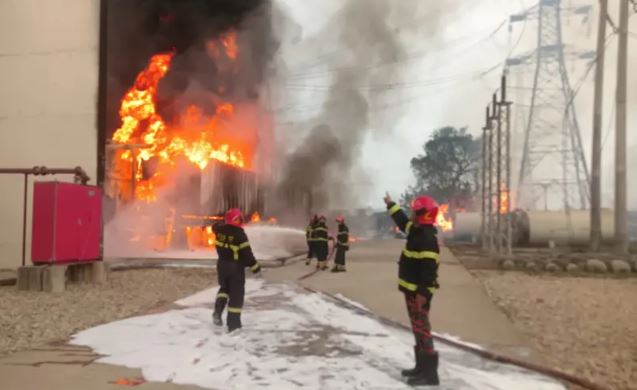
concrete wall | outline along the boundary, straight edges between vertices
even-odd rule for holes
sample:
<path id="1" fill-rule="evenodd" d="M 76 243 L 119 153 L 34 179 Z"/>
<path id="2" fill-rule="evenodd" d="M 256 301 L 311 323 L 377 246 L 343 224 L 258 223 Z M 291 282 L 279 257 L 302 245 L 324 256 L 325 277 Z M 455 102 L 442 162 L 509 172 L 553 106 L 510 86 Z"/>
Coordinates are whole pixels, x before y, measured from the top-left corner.
<path id="1" fill-rule="evenodd" d="M 31 167 L 37 165 L 52 167 L 67 167 L 82 166 L 91 177 L 93 185 L 97 176 L 97 110 L 99 19 L 99 0 L 0 0 L 0 167 Z M 0 268 L 13 268 L 20 265 L 22 217 L 22 177 L 0 176 Z M 59 177 L 60 180 L 71 180 L 71 177 Z M 27 251 L 27 262 L 31 257 Z"/>
<path id="2" fill-rule="evenodd" d="M 637 211 L 637 146 L 633 146 L 628 148 L 627 171 L 627 199 L 628 209 L 633 211 Z M 628 132 L 634 131 L 635 127 L 629 127 Z"/>

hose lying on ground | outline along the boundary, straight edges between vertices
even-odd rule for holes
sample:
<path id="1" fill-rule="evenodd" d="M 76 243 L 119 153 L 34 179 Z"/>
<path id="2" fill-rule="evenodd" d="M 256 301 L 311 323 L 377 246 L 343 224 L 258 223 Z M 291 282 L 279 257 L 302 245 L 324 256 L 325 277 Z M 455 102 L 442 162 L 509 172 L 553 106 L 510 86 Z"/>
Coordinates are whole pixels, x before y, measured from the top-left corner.
<path id="1" fill-rule="evenodd" d="M 507 356 L 488 351 L 465 344 L 443 336 L 434 334 L 433 336 L 435 340 L 451 346 L 479 356 L 483 358 L 501 363 L 517 366 L 528 370 L 537 372 L 561 381 L 565 381 L 589 390 L 611 390 L 610 388 L 597 384 L 591 382 L 586 379 L 554 369 Z M 375 314 L 350 303 L 345 300 L 331 294 L 317 291 L 308 287 L 302 287 L 313 293 L 323 294 L 342 306 L 363 315 L 372 317 L 381 322 L 387 325 L 401 329 L 411 331 L 409 327 L 400 323 Z M 305 279 L 316 273 L 316 271 L 303 276 L 299 280 Z"/>

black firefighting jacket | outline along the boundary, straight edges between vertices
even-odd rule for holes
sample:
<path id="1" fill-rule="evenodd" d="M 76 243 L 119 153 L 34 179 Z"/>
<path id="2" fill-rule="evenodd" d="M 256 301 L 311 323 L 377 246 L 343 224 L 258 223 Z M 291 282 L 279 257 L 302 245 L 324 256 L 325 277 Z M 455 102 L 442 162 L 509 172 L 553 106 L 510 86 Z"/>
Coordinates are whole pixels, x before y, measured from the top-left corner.
<path id="1" fill-rule="evenodd" d="M 407 242 L 401 254 L 399 264 L 399 289 L 404 292 L 425 294 L 434 292 L 439 286 L 437 280 L 437 274 L 439 263 L 439 247 L 437 237 L 437 229 L 432 225 L 418 225 L 411 221 L 408 217 L 396 203 L 392 202 L 388 205 L 388 210 L 390 215 L 400 230 L 407 235 Z"/>
<path id="2" fill-rule="evenodd" d="M 343 249 L 348 250 L 349 248 L 349 230 L 347 226 L 343 223 L 342 223 L 338 225 L 337 242 L 337 247 Z"/>
<path id="3" fill-rule="evenodd" d="M 317 243 L 323 243 L 323 242 L 327 245 L 329 238 L 328 229 L 325 223 L 321 222 L 320 222 L 315 225 L 314 225 L 311 236 L 311 241 L 313 241 Z"/>
<path id="4" fill-rule="evenodd" d="M 220 261 L 231 261 L 240 262 L 245 267 L 249 267 L 253 273 L 259 272 L 261 268 L 253 253 L 247 236 L 243 228 L 236 226 L 225 224 L 216 224 L 212 226 L 216 237 L 216 248 L 218 255 Z"/>

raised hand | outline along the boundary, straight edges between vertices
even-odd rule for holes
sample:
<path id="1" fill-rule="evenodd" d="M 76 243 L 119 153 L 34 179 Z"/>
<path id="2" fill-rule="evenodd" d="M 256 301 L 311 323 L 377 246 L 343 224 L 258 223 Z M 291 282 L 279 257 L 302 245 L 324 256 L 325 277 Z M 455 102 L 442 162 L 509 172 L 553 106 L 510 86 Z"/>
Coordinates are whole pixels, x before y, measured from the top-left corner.
<path id="1" fill-rule="evenodd" d="M 387 191 L 386 194 L 384 198 L 383 199 L 385 203 L 385 204 L 389 204 L 393 202 L 392 198 L 391 197 Z"/>

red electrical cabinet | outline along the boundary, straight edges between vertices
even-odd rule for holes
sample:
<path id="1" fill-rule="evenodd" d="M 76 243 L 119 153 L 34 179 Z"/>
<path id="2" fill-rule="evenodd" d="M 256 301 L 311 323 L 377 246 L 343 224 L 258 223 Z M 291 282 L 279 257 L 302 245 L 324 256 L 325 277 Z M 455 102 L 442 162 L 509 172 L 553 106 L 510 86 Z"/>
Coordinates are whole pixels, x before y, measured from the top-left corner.
<path id="1" fill-rule="evenodd" d="M 33 213 L 31 257 L 34 264 L 44 264 L 78 262 L 96 260 L 100 258 L 101 217 L 101 192 L 99 187 L 59 182 L 35 182 L 34 186 L 33 199 Z"/>

